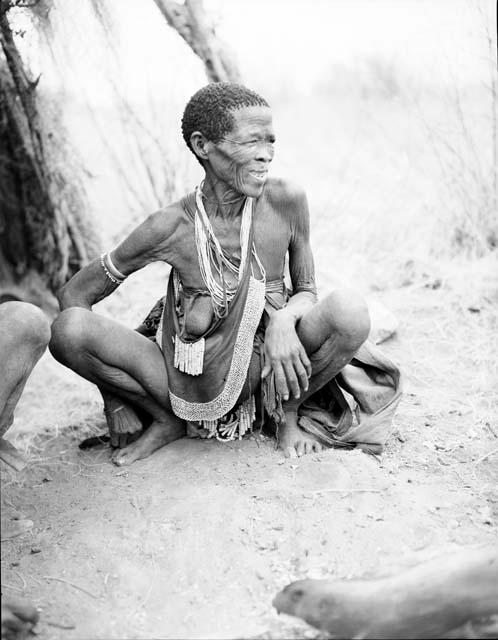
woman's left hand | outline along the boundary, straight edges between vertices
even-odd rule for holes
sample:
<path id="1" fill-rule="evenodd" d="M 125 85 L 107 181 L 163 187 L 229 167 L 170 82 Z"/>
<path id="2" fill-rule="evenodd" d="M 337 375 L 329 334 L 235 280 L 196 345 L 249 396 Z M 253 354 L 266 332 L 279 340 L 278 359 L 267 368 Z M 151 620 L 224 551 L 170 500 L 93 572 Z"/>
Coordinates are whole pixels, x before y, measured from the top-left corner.
<path id="1" fill-rule="evenodd" d="M 265 362 L 261 376 L 264 380 L 273 370 L 275 377 L 276 390 L 286 402 L 289 398 L 291 393 L 297 400 L 300 396 L 302 391 L 307 391 L 309 378 L 311 374 L 311 364 L 304 348 L 297 334 L 293 317 L 285 312 L 285 308 L 272 315 L 266 331 L 264 348 Z"/>

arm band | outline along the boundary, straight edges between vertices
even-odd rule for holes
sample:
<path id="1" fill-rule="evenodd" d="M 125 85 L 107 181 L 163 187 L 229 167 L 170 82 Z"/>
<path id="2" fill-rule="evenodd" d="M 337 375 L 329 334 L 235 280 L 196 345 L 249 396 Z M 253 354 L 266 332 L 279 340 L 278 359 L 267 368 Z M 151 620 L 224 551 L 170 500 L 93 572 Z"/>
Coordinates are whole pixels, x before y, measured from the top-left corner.
<path id="1" fill-rule="evenodd" d="M 109 253 L 100 255 L 100 262 L 103 269 L 106 275 L 114 284 L 120 284 L 128 277 L 121 273 L 113 264 Z"/>
<path id="2" fill-rule="evenodd" d="M 116 267 L 113 262 L 111 258 L 110 252 L 109 251 L 106 255 L 106 259 L 107 265 L 109 269 L 117 279 L 125 280 L 127 276 L 120 272 Z"/>

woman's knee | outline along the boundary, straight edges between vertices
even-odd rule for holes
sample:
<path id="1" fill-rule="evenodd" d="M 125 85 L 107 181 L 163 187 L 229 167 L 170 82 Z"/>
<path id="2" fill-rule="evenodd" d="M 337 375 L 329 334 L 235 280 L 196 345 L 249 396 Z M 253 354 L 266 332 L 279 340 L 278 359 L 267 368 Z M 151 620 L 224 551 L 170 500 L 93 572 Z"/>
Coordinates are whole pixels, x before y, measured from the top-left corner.
<path id="1" fill-rule="evenodd" d="M 50 351 L 54 357 L 61 362 L 66 363 L 71 360 L 71 355 L 80 352 L 85 346 L 87 339 L 90 311 L 77 307 L 71 307 L 61 312 L 52 325 L 51 337 L 49 345 Z"/>
<path id="2" fill-rule="evenodd" d="M 0 329 L 3 335 L 7 335 L 12 341 L 24 346 L 28 346 L 35 351 L 43 351 L 48 345 L 50 338 L 50 324 L 48 318 L 40 308 L 32 304 L 18 301 L 9 301 L 0 305 Z"/>
<path id="3" fill-rule="evenodd" d="M 370 318 L 367 304 L 363 298 L 353 290 L 343 289 L 332 292 L 324 301 L 327 306 L 327 310 L 333 331 L 341 336 L 342 340 L 346 344 L 349 349 L 355 350 L 359 348 L 368 337 L 370 330 Z"/>

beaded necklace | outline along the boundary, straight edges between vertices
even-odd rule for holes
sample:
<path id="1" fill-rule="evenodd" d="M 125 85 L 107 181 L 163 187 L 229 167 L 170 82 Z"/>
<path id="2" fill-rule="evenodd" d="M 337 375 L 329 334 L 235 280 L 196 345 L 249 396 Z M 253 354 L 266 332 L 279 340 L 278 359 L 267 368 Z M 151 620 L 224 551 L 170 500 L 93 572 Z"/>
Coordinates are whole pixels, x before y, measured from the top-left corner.
<path id="1" fill-rule="evenodd" d="M 195 240 L 201 276 L 210 294 L 215 315 L 219 319 L 225 318 L 228 312 L 229 304 L 235 295 L 246 265 L 249 251 L 257 264 L 261 281 L 265 283 L 266 277 L 265 270 L 256 252 L 254 242 L 249 249 L 249 243 L 252 221 L 253 199 L 247 197 L 244 203 L 240 232 L 241 259 L 239 265 L 235 266 L 227 256 L 216 237 L 202 201 L 202 184 L 196 188 L 195 196 L 197 204 L 194 223 L 195 231 Z M 184 342 L 178 334 L 174 338 L 174 366 L 183 372 L 194 376 L 202 374 L 205 348 L 205 338 L 201 337 L 194 342 Z M 225 275 L 226 270 L 237 276 L 237 284 L 231 288 L 227 283 Z M 175 296 L 177 296 L 181 285 L 178 274 L 173 271 Z M 252 260 L 251 262 L 251 273 L 253 273 Z"/>
<path id="2" fill-rule="evenodd" d="M 247 260 L 249 249 L 249 239 L 252 222 L 253 204 L 253 198 L 247 197 L 243 206 L 240 234 L 241 257 L 239 267 L 235 266 L 226 256 L 225 252 L 216 237 L 202 201 L 202 183 L 196 190 L 195 238 L 201 274 L 204 282 L 210 293 L 215 313 L 219 317 L 225 317 L 228 310 L 228 304 L 233 298 L 237 290 L 238 284 L 233 287 L 227 285 L 224 269 L 237 276 L 239 283 Z M 257 254 L 253 242 L 251 252 L 258 266 L 261 276 L 265 280 L 265 272 Z"/>

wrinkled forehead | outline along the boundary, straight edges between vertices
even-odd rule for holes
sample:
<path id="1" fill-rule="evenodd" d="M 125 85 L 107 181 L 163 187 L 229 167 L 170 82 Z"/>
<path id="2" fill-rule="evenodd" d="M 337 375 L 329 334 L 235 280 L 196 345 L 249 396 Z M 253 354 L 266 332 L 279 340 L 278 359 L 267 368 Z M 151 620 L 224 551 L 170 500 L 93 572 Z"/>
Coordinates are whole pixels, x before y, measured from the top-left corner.
<path id="1" fill-rule="evenodd" d="M 238 135 L 254 133 L 260 133 L 262 134 L 273 133 L 272 113 L 270 108 L 265 106 L 248 106 L 230 111 L 233 118 L 233 124 L 230 135 Z"/>

